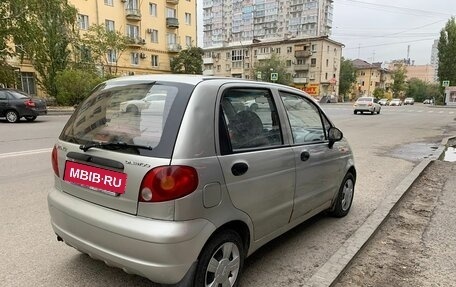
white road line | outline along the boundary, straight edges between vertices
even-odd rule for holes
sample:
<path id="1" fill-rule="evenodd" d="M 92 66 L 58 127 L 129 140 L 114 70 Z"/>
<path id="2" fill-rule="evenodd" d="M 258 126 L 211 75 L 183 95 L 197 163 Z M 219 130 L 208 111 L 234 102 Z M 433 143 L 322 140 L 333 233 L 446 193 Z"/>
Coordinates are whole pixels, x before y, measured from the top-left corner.
<path id="1" fill-rule="evenodd" d="M 454 114 L 454 112 L 449 112 L 449 114 Z"/>
<path id="2" fill-rule="evenodd" d="M 41 149 L 24 151 L 18 152 L 4 153 L 0 154 L 0 159 L 14 157 L 30 155 L 38 154 L 43 153 L 48 153 L 52 151 L 52 148 L 48 148 L 44 149 Z"/>

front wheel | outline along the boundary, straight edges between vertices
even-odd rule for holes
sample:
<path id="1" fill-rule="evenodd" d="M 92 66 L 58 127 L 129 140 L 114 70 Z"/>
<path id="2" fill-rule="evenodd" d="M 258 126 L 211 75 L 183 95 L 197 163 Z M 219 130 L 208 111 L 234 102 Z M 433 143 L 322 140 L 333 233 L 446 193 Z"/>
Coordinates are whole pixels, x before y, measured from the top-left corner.
<path id="1" fill-rule="evenodd" d="M 242 241 L 238 233 L 231 230 L 226 230 L 216 235 L 208 242 L 202 251 L 197 266 L 194 287 L 207 287 L 214 286 L 233 287 L 238 286 L 239 280 L 243 265 L 245 256 L 245 253 Z"/>
<path id="2" fill-rule="evenodd" d="M 351 207 L 353 199 L 354 194 L 355 180 L 353 174 L 349 172 L 344 178 L 340 187 L 336 200 L 333 205 L 330 211 L 330 214 L 335 217 L 343 217 L 347 215 Z"/>

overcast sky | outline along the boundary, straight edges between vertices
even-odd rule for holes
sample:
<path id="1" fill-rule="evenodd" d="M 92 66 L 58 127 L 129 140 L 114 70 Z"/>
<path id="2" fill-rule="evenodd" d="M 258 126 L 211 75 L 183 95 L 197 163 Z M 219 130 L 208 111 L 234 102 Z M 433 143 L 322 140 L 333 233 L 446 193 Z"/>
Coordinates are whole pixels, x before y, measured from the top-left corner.
<path id="1" fill-rule="evenodd" d="M 410 59 L 415 61 L 415 64 L 430 64 L 431 51 L 434 40 L 439 38 L 440 32 L 452 15 L 456 15 L 456 0 L 334 0 L 334 9 L 333 28 L 331 38 L 344 44 L 343 56 L 351 59 L 360 58 L 369 62 L 386 62 L 396 59 L 406 58 L 408 46 L 410 45 Z"/>
<path id="2" fill-rule="evenodd" d="M 431 51 L 434 40 L 439 38 L 440 31 L 452 15 L 456 15 L 456 0 L 334 0 L 334 7 L 333 26 L 331 38 L 344 44 L 343 54 L 345 58 L 353 59 L 360 58 L 369 62 L 388 62 L 392 60 L 406 58 L 408 46 L 410 45 L 410 58 L 417 64 L 430 64 Z M 199 20 L 198 35 L 200 44 L 202 42 L 202 0 L 198 0 Z"/>

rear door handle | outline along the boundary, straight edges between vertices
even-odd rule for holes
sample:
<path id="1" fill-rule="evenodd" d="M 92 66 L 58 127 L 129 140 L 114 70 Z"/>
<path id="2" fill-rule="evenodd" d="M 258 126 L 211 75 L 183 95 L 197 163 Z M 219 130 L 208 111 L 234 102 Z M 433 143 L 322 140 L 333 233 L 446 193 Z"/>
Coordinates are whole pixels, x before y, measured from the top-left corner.
<path id="1" fill-rule="evenodd" d="M 231 169 L 232 173 L 234 176 L 238 176 L 242 175 L 246 173 L 248 169 L 248 167 L 247 163 L 243 162 L 238 162 L 233 165 Z"/>
<path id="2" fill-rule="evenodd" d="M 310 153 L 307 151 L 303 151 L 300 156 L 302 162 L 303 161 L 307 161 L 310 157 Z"/>

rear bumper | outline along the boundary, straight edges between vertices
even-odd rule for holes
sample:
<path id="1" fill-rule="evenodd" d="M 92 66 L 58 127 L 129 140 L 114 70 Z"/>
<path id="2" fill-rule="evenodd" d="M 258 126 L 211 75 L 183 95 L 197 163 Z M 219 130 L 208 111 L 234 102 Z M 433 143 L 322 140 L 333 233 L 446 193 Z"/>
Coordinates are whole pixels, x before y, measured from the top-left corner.
<path id="1" fill-rule="evenodd" d="M 371 107 L 367 106 L 358 106 L 353 108 L 355 109 L 353 110 L 363 112 L 365 111 L 368 112 L 366 111 L 370 112 L 374 111 L 374 107 L 372 105 Z"/>
<path id="2" fill-rule="evenodd" d="M 21 115 L 22 116 L 33 116 L 46 115 L 47 113 L 47 109 L 25 109 Z"/>
<path id="3" fill-rule="evenodd" d="M 125 272 L 136 274 L 147 278 L 157 283 L 174 284 L 180 282 L 191 266 L 197 259 L 201 249 L 216 228 L 212 223 L 204 219 L 198 219 L 180 222 L 155 220 L 127 214 L 95 205 L 54 189 L 48 194 L 48 205 L 51 217 L 52 226 L 56 234 L 62 238 L 67 244 L 97 259 L 104 261 L 107 265 L 122 268 Z"/>

